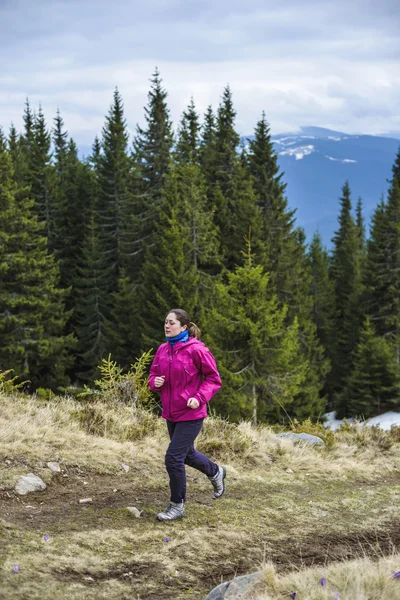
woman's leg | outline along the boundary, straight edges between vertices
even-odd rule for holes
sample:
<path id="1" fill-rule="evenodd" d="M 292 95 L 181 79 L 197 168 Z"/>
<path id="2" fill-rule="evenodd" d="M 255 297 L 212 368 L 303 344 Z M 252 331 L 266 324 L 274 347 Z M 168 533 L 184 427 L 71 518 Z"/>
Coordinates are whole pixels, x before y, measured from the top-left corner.
<path id="1" fill-rule="evenodd" d="M 165 457 L 165 463 L 170 479 L 171 501 L 177 503 L 186 501 L 186 477 L 185 464 L 196 468 L 210 477 L 214 476 L 218 469 L 218 467 L 204 455 L 194 449 L 194 442 L 200 431 L 203 423 L 203 419 L 191 421 L 185 421 L 173 423 L 167 421 L 168 429 L 171 441 Z"/>

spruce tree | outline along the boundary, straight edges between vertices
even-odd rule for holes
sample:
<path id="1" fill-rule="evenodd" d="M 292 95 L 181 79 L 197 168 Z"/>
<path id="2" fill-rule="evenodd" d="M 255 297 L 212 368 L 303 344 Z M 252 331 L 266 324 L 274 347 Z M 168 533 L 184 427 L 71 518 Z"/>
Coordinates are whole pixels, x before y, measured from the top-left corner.
<path id="1" fill-rule="evenodd" d="M 193 97 L 186 111 L 184 111 L 178 129 L 178 137 L 176 147 L 174 154 L 176 160 L 181 163 L 192 164 L 199 164 L 200 128 L 199 117 L 196 111 Z"/>
<path id="2" fill-rule="evenodd" d="M 79 359 L 77 363 L 78 378 L 82 381 L 92 381 L 98 373 L 97 369 L 102 359 L 106 357 L 108 351 L 106 331 L 106 322 L 109 317 L 111 308 L 111 298 L 108 283 L 110 278 L 109 265 L 102 246 L 102 237 L 99 233 L 97 224 L 93 214 L 88 219 L 81 259 L 78 265 L 76 283 L 76 317 L 77 323 L 76 327 L 79 343 L 78 347 Z"/>
<path id="3" fill-rule="evenodd" d="M 102 151 L 98 159 L 98 177 L 99 195 L 96 214 L 102 244 L 109 267 L 110 279 L 109 284 L 110 292 L 116 291 L 118 278 L 120 269 L 132 249 L 131 245 L 132 239 L 129 231 L 128 224 L 132 211 L 131 196 L 129 187 L 130 175 L 130 160 L 127 153 L 128 136 L 126 121 L 124 117 L 122 98 L 117 88 L 114 93 L 114 99 L 103 128 L 101 145 Z"/>
<path id="4" fill-rule="evenodd" d="M 28 196 L 27 189 L 18 188 L 13 180 L 12 163 L 7 153 L 0 152 L 0 208 L 2 216 L 0 223 L 0 311 L 3 317 L 0 323 L 0 369 L 14 369 L 19 376 L 31 379 L 33 388 L 42 386 L 54 389 L 68 382 L 65 373 L 71 361 L 69 353 L 74 346 L 73 336 L 62 336 L 66 318 L 63 303 L 63 293 L 58 289 L 59 273 L 54 258 L 48 254 L 46 238 L 43 231 L 43 224 L 38 222 L 37 217 L 32 211 L 35 202 Z"/>
<path id="5" fill-rule="evenodd" d="M 249 141 L 248 163 L 253 180 L 258 205 L 262 213 L 263 221 L 263 236 L 265 247 L 263 258 L 263 266 L 271 275 L 279 296 L 283 302 L 289 302 L 291 284 L 297 279 L 297 259 L 299 252 L 295 228 L 295 211 L 289 209 L 285 195 L 286 184 L 282 181 L 284 173 L 280 171 L 278 163 L 278 155 L 274 149 L 269 126 L 264 113 L 256 126 L 254 139 Z"/>
<path id="6" fill-rule="evenodd" d="M 399 372 L 395 359 L 395 355 L 387 338 L 377 336 L 371 324 L 371 319 L 367 317 L 360 335 L 360 339 L 354 353 L 353 368 L 348 381 L 348 395 L 349 399 L 348 416 L 367 418 L 391 410 L 398 410 L 400 406 L 400 383 Z"/>
<path id="7" fill-rule="evenodd" d="M 336 307 L 334 324 L 335 330 L 334 350 L 332 362 L 332 377 L 335 388 L 335 406 L 338 417 L 347 416 L 349 399 L 347 382 L 352 370 L 352 356 L 358 342 L 359 333 L 362 321 L 363 276 L 360 249 L 360 235 L 351 213 L 351 194 L 348 181 L 343 186 L 340 202 L 339 227 L 334 236 L 333 241 L 334 246 L 331 259 L 331 275 L 334 282 Z"/>
<path id="8" fill-rule="evenodd" d="M 397 362 L 400 368 L 400 184 L 395 176 L 389 191 L 387 203 L 382 202 L 377 208 L 373 216 L 370 239 L 368 243 L 366 276 L 368 312 L 376 329 L 378 335 L 388 337 L 393 344 L 396 352 Z"/>
<path id="9" fill-rule="evenodd" d="M 329 275 L 329 258 L 327 250 L 322 245 L 321 235 L 317 231 L 314 235 L 309 248 L 308 257 L 312 278 L 311 290 L 313 302 L 313 320 L 315 324 L 318 337 L 328 357 L 332 357 L 332 345 L 334 333 L 334 320 L 335 310 L 334 287 L 333 283 Z"/>
<path id="10" fill-rule="evenodd" d="M 6 137 L 3 130 L 1 126 L 0 127 L 0 152 L 6 152 L 7 150 L 7 142 Z"/>
<path id="11" fill-rule="evenodd" d="M 249 152 L 245 155 L 252 178 L 257 207 L 261 214 L 260 223 L 261 230 L 260 245 L 263 249 L 258 258 L 266 271 L 270 274 L 270 284 L 277 294 L 280 304 L 288 306 L 287 319 L 288 327 L 296 318 L 298 323 L 300 347 L 308 362 L 308 371 L 306 379 L 292 407 L 299 417 L 302 413 L 316 416 L 323 410 L 324 402 L 322 391 L 328 367 L 321 344 L 318 339 L 315 324 L 313 320 L 313 301 L 311 293 L 312 277 L 309 264 L 307 260 L 304 232 L 295 228 L 294 212 L 288 208 L 287 200 L 284 194 L 286 187 L 282 180 L 284 174 L 279 170 L 278 157 L 272 142 L 268 123 L 264 114 L 256 126 L 254 139 L 249 142 Z"/>
<path id="12" fill-rule="evenodd" d="M 195 262 L 191 256 L 193 252 L 192 240 L 190 236 L 190 224 L 186 220 L 185 208 L 186 198 L 182 197 L 181 185 L 177 169 L 172 169 L 167 177 L 161 203 L 158 207 L 154 230 L 155 234 L 153 244 L 146 249 L 142 272 L 142 282 L 139 299 L 140 311 L 144 318 L 142 327 L 144 348 L 155 347 L 159 344 L 165 316 L 172 307 L 182 307 L 194 318 L 195 310 L 198 305 L 199 273 Z"/>
<path id="13" fill-rule="evenodd" d="M 112 295 L 109 316 L 105 321 L 105 336 L 107 340 L 107 348 L 116 362 L 124 369 L 128 369 L 141 354 L 142 343 L 140 326 L 143 316 L 140 312 L 141 308 L 138 301 L 138 294 L 137 287 L 126 273 L 125 269 L 122 268 L 119 276 L 117 289 Z"/>
<path id="14" fill-rule="evenodd" d="M 31 193 L 35 201 L 34 208 L 38 217 L 39 221 L 44 223 L 46 235 L 48 241 L 49 251 L 54 252 L 56 245 L 56 209 L 51 192 L 51 179 L 53 168 L 51 164 L 51 137 L 47 127 L 42 109 L 39 107 L 38 114 L 34 116 L 32 132 L 29 129 L 29 112 L 26 117 L 27 129 L 25 138 L 27 142 L 27 162 L 29 169 L 27 172 L 27 183 L 30 185 Z"/>
<path id="15" fill-rule="evenodd" d="M 393 176 L 391 182 L 393 186 L 395 180 L 397 179 L 397 180 L 400 185 L 400 148 L 396 156 L 395 161 L 392 167 L 392 174 Z"/>
<path id="16" fill-rule="evenodd" d="M 129 265 L 128 273 L 134 282 L 138 283 L 140 279 L 141 269 L 146 249 L 154 243 L 155 222 L 162 199 L 162 193 L 166 177 L 170 167 L 173 140 L 172 125 L 167 104 L 167 93 L 162 86 L 162 80 L 157 68 L 151 79 L 151 86 L 148 96 L 148 103 L 145 109 L 146 128 L 137 127 L 137 133 L 134 144 L 134 156 L 136 180 L 134 188 L 136 196 L 135 208 L 134 247 L 132 253 L 132 259 Z"/>
<path id="17" fill-rule="evenodd" d="M 204 121 L 201 130 L 200 148 L 199 153 L 201 169 L 209 189 L 209 194 L 211 197 L 213 189 L 216 184 L 215 171 L 216 164 L 215 160 L 216 146 L 216 127 L 215 118 L 211 106 L 209 106 L 204 116 Z"/>
<path id="18" fill-rule="evenodd" d="M 13 171 L 13 177 L 19 187 L 23 186 L 26 181 L 26 162 L 24 150 L 25 150 L 25 144 L 23 136 L 17 134 L 17 130 L 12 123 L 9 134 L 8 145 L 9 153 L 12 161 Z"/>
<path id="19" fill-rule="evenodd" d="M 251 255 L 249 240 L 245 265 L 236 267 L 235 271 L 226 273 L 226 280 L 217 284 L 216 302 L 210 313 L 211 326 L 208 332 L 208 338 L 217 358 L 224 385 L 215 400 L 215 406 L 218 412 L 236 421 L 245 418 L 252 418 L 254 424 L 259 420 L 278 420 L 285 419 L 296 394 L 305 378 L 307 363 L 301 353 L 298 338 L 298 325 L 296 319 L 288 328 L 286 321 L 287 307 L 280 307 L 277 296 L 269 285 L 269 275 L 265 273 L 262 266 L 255 264 Z"/>

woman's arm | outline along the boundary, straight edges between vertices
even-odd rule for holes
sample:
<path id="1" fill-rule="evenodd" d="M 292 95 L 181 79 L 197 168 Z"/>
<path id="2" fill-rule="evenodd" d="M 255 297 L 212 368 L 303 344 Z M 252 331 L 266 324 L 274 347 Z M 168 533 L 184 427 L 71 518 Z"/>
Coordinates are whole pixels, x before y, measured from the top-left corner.
<path id="1" fill-rule="evenodd" d="M 197 365 L 203 377 L 203 381 L 198 391 L 192 396 L 199 401 L 200 405 L 204 404 L 210 401 L 213 396 L 215 395 L 222 385 L 221 378 L 217 368 L 215 359 L 210 350 L 205 346 L 199 350 L 197 356 L 195 357 Z"/>
<path id="2" fill-rule="evenodd" d="M 158 387 L 155 386 L 155 378 L 159 376 L 159 356 L 161 345 L 156 352 L 152 364 L 150 368 L 150 371 L 148 383 L 150 388 L 153 392 L 159 392 L 160 390 L 160 386 Z"/>

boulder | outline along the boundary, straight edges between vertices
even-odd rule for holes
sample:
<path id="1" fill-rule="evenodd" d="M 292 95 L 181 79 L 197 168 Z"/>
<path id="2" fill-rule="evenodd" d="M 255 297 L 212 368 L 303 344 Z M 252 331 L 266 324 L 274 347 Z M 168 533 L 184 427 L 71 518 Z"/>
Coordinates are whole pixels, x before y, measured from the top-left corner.
<path id="1" fill-rule="evenodd" d="M 256 593 L 261 593 L 264 586 L 264 582 L 263 571 L 259 571 L 251 574 L 238 577 L 228 582 L 221 584 L 212 590 L 207 596 L 205 600 L 250 600 L 254 599 Z"/>
<path id="2" fill-rule="evenodd" d="M 295 442 L 301 442 L 310 445 L 320 445 L 320 446 L 324 445 L 324 441 L 320 437 L 305 433 L 284 432 L 276 435 L 276 437 L 281 438 L 287 438 L 292 440 Z"/>
<path id="3" fill-rule="evenodd" d="M 18 481 L 15 487 L 15 492 L 20 495 L 25 495 L 32 492 L 41 491 L 45 490 L 47 486 L 43 480 L 37 476 L 30 472 L 28 475 L 21 476 Z"/>

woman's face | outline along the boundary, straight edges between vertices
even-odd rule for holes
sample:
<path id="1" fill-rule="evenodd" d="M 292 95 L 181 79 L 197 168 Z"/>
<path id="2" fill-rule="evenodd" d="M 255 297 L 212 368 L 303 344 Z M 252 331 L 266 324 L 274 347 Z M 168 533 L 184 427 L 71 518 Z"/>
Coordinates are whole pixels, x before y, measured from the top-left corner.
<path id="1" fill-rule="evenodd" d="M 175 313 L 169 313 L 166 318 L 164 328 L 166 337 L 174 337 L 178 335 L 183 331 L 186 330 L 186 325 L 183 327 L 176 317 Z"/>

